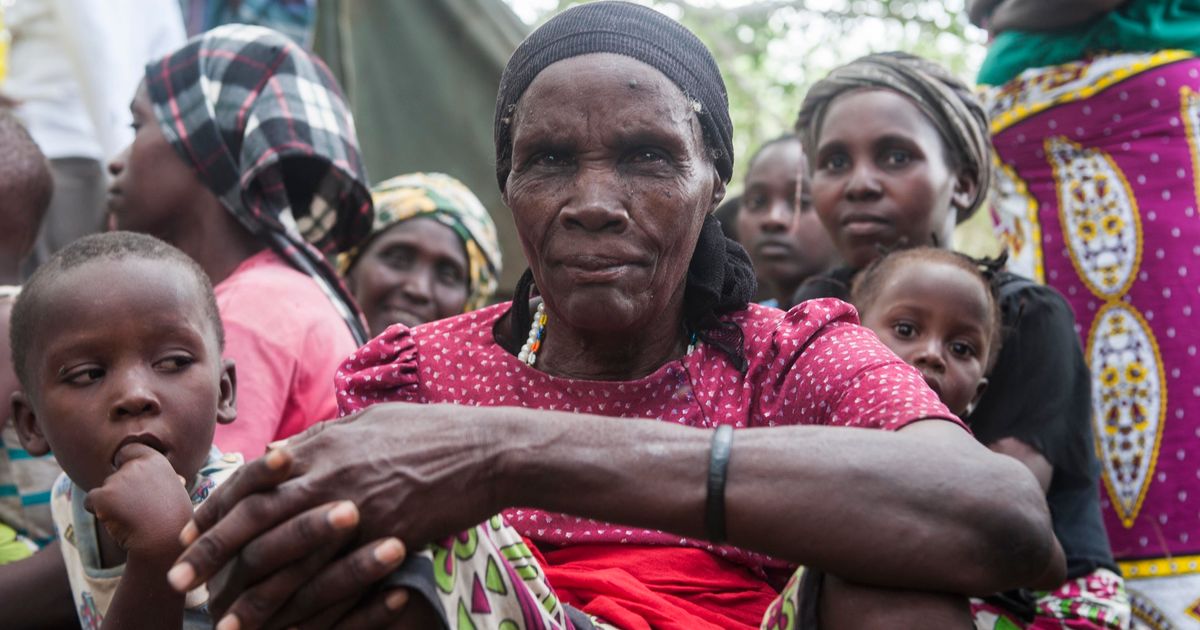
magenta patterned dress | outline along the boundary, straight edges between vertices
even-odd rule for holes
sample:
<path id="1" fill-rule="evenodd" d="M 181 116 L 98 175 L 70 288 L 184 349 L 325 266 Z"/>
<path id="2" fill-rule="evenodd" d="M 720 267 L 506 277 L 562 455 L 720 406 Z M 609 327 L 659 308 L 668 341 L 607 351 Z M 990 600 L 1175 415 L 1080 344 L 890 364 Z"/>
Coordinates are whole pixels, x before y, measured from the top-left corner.
<path id="1" fill-rule="evenodd" d="M 528 366 L 494 343 L 493 323 L 509 309 L 507 303 L 411 329 L 395 326 L 348 358 L 336 378 L 341 413 L 348 414 L 382 401 L 524 407 L 670 422 L 693 427 L 713 427 L 724 424 L 742 427 L 808 424 L 894 430 L 926 417 L 958 422 L 927 386 L 918 372 L 891 353 L 870 331 L 860 326 L 853 308 L 837 300 L 813 300 L 785 312 L 755 305 L 728 317 L 743 329 L 748 369 L 743 375 L 717 350 L 701 344 L 692 354 L 668 363 L 646 377 L 631 381 L 591 381 L 556 378 Z M 519 559 L 530 595 L 527 601 L 540 601 L 546 610 L 562 611 L 551 587 L 538 580 L 542 574 L 510 534 L 504 534 L 503 520 L 536 544 L 560 548 L 575 545 L 625 545 L 699 548 L 758 575 L 787 564 L 758 554 L 665 533 L 526 509 L 514 509 L 478 529 L 474 544 L 506 549 L 500 556 Z M 476 570 L 507 586 L 489 591 L 485 579 L 444 580 L 443 605 L 478 627 L 499 627 L 504 619 L 523 622 L 513 627 L 534 627 L 528 607 L 515 614 L 498 592 L 512 593 L 503 578 L 511 567 L 490 569 L 485 561 Z M 442 557 L 460 558 L 470 554 L 445 552 Z M 464 544 L 461 539 L 446 541 L 450 548 Z M 771 627 L 789 627 L 781 621 Z"/>
<path id="2" fill-rule="evenodd" d="M 1181 51 L 1103 55 L 1090 60 L 1026 71 L 1008 84 L 990 90 L 993 141 L 999 161 L 994 194 L 994 214 L 1018 271 L 1056 288 L 1073 305 L 1092 375 L 1093 422 L 1103 479 L 1102 506 L 1110 545 L 1127 581 L 1137 628 L 1200 628 L 1200 410 L 1200 214 L 1200 61 Z"/>

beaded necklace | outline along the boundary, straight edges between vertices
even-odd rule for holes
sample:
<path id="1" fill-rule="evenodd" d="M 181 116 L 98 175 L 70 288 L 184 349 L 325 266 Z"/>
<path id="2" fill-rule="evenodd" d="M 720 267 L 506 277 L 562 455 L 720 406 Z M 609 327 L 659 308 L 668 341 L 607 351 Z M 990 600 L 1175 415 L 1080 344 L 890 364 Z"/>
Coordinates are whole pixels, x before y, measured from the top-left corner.
<path id="1" fill-rule="evenodd" d="M 538 353 L 541 349 L 545 334 L 545 328 L 548 320 L 543 301 L 538 306 L 532 321 L 528 337 L 518 354 L 518 359 L 531 367 L 535 365 Z M 696 332 L 691 332 L 690 341 L 686 351 L 686 355 L 691 355 L 697 346 L 698 338 Z"/>

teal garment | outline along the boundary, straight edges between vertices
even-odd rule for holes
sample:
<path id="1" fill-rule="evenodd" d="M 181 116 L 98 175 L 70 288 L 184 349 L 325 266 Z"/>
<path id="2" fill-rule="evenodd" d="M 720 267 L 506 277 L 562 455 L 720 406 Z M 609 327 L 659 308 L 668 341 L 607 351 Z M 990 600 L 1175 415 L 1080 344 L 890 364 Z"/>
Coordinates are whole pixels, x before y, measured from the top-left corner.
<path id="1" fill-rule="evenodd" d="M 1067 29 L 1043 32 L 1009 31 L 998 34 L 989 47 L 988 53 L 979 73 L 978 82 L 987 85 L 1002 85 L 1028 69 L 1057 65 L 1108 52 L 1152 52 L 1171 49 L 1181 49 L 1200 54 L 1200 0 L 1130 0 L 1126 4 L 1085 24 Z"/>

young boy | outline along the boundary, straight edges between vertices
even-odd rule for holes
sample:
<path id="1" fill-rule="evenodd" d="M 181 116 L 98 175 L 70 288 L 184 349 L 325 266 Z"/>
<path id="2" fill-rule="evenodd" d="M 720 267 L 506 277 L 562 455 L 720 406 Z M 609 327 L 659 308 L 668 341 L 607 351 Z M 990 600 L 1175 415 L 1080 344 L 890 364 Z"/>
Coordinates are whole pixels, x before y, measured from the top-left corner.
<path id="1" fill-rule="evenodd" d="M 19 291 L 20 265 L 32 250 L 44 214 L 50 203 L 53 186 L 50 170 L 46 159 L 27 131 L 10 112 L 0 110 L 0 335 L 6 338 L 11 307 Z M 0 416 L 0 565 L 29 557 L 40 544 L 47 544 L 54 537 L 48 502 L 50 485 L 60 472 L 52 457 L 31 459 L 20 447 L 17 435 L 6 412 Z M 0 400 L 8 400 L 17 388 L 16 377 L 7 359 L 6 339 L 0 341 Z M 0 600 L 12 594 L 0 590 Z M 0 605 L 0 619 L 6 611 Z"/>
<path id="2" fill-rule="evenodd" d="M 204 272 L 184 253 L 152 237 L 122 231 L 84 237 L 56 254 L 32 275 L 13 308 L 11 334 L 13 362 L 22 389 L 12 399 L 13 416 L 24 447 L 35 456 L 53 451 L 65 473 L 53 486 L 52 509 L 80 621 L 84 629 L 212 627 L 203 606 L 207 596 L 200 588 L 184 597 L 173 592 L 164 576 L 182 550 L 177 536 L 194 508 L 241 463 L 240 456 L 223 456 L 211 446 L 215 425 L 235 419 L 235 373 L 232 361 L 222 360 L 223 332 L 211 286 Z"/>

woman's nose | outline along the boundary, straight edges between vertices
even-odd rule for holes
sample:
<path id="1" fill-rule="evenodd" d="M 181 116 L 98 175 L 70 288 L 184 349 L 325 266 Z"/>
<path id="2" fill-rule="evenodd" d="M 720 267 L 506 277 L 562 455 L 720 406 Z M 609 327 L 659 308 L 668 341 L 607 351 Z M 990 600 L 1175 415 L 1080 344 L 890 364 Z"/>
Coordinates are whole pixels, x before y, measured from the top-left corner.
<path id="1" fill-rule="evenodd" d="M 409 270 L 401 279 L 401 289 L 408 300 L 416 304 L 425 304 L 432 300 L 433 269 L 419 267 Z"/>
<path id="2" fill-rule="evenodd" d="M 846 184 L 845 193 L 847 199 L 858 201 L 875 199 L 883 192 L 877 174 L 871 164 L 864 164 L 860 163 L 855 165 Z"/>
<path id="3" fill-rule="evenodd" d="M 581 168 L 574 182 L 574 195 L 560 213 L 559 219 L 567 229 L 581 229 L 591 232 L 608 231 L 621 234 L 627 227 L 629 222 L 628 213 L 618 193 L 619 183 L 604 169 L 591 169 Z"/>
<path id="4" fill-rule="evenodd" d="M 123 172 L 129 152 L 129 147 L 127 146 L 108 163 L 108 171 L 114 178 Z"/>

